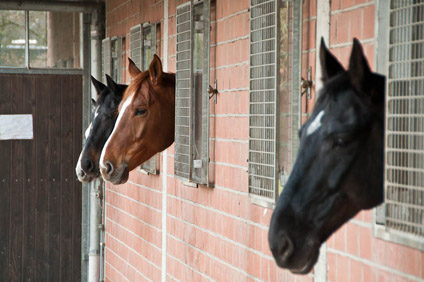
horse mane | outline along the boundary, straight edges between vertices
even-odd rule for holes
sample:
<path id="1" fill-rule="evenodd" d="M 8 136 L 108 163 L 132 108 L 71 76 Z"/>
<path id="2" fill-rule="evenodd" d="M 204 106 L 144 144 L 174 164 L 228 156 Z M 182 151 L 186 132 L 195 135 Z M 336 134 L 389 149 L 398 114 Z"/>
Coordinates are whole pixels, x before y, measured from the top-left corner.
<path id="1" fill-rule="evenodd" d="M 127 88 L 123 96 L 119 110 L 122 104 L 128 97 L 134 93 L 142 93 L 143 97 L 147 104 L 150 104 L 157 99 L 156 94 L 153 90 L 153 86 L 149 78 L 149 71 L 142 71 L 136 76 Z M 161 84 L 165 87 L 169 84 L 175 85 L 175 73 L 167 73 L 163 72 L 161 78 L 156 83 Z M 149 85 L 149 91 L 147 95 L 140 90 L 144 81 L 146 80 Z"/>

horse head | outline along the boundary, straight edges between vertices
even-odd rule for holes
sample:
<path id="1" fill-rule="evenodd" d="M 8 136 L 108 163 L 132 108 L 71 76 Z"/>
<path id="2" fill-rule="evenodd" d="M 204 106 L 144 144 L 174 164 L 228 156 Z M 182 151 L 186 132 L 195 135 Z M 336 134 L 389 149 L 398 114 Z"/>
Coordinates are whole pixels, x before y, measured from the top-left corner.
<path id="1" fill-rule="evenodd" d="M 297 157 L 291 174 L 278 200 L 271 220 L 268 238 L 270 248 L 278 266 L 288 269 L 294 273 L 308 273 L 317 261 L 320 246 L 330 235 L 362 209 L 369 209 L 383 202 L 384 100 L 385 78 L 371 71 L 358 40 L 354 39 L 348 70 L 344 69 L 334 56 L 327 49 L 323 40 L 321 41 L 320 56 L 324 84 L 311 116 L 299 131 L 300 145 Z"/>
<path id="2" fill-rule="evenodd" d="M 100 175 L 99 165 L 99 160 L 102 149 L 113 129 L 117 116 L 117 112 L 119 104 L 128 85 L 117 84 L 106 74 L 107 82 L 107 86 L 98 81 L 93 76 L 91 78 L 97 92 L 96 99 L 92 99 L 93 109 L 92 113 L 93 119 L 85 133 L 86 141 L 76 166 L 76 174 L 80 182 L 89 182 L 99 177 Z"/>
<path id="3" fill-rule="evenodd" d="M 124 183 L 128 180 L 129 172 L 144 162 L 148 160 L 157 153 L 169 147 L 174 141 L 175 97 L 175 74 L 165 73 L 162 70 L 162 65 L 158 56 L 155 55 L 147 71 L 141 72 L 130 59 L 129 62 L 129 72 L 133 80 L 126 91 L 122 100 L 119 106 L 119 112 L 116 124 L 112 132 L 103 149 L 100 160 L 101 172 L 104 179 L 115 184 L 120 184 Z"/>

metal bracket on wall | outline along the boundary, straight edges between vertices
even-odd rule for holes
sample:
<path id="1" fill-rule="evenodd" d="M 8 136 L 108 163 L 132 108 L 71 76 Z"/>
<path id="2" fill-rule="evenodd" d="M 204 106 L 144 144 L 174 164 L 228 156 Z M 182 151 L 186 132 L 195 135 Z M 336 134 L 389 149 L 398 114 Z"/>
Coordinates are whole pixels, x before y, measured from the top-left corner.
<path id="1" fill-rule="evenodd" d="M 312 78 L 312 68 L 310 65 L 307 71 L 307 77 L 306 81 L 302 76 L 301 81 L 301 88 L 304 89 L 301 94 L 303 96 L 306 92 L 307 96 L 307 99 L 311 99 L 311 91 L 313 83 Z"/>
<path id="2" fill-rule="evenodd" d="M 218 92 L 217 87 L 217 80 L 215 80 L 214 83 L 214 89 L 210 84 L 207 90 L 209 94 L 209 99 L 214 98 L 214 103 L 217 104 L 217 96 Z"/>

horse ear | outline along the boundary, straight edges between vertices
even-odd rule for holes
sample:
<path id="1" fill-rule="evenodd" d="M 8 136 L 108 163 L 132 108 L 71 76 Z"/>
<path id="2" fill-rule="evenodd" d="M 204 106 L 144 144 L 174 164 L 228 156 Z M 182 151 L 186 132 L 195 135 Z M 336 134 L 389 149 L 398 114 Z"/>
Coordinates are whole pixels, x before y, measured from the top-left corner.
<path id="1" fill-rule="evenodd" d="M 106 76 L 107 85 L 115 94 L 117 91 L 117 85 L 113 80 L 108 74 L 104 75 Z"/>
<path id="2" fill-rule="evenodd" d="M 159 80 L 163 73 L 162 69 L 162 65 L 159 57 L 158 57 L 155 53 L 152 61 L 149 67 L 149 71 L 151 80 L 153 83 L 154 84 L 156 84 L 158 80 Z"/>
<path id="3" fill-rule="evenodd" d="M 131 77 L 134 78 L 141 72 L 140 70 L 130 58 L 128 58 L 129 62 L 129 65 L 128 70 Z"/>
<path id="4" fill-rule="evenodd" d="M 322 71 L 322 80 L 325 84 L 330 78 L 343 71 L 344 71 L 344 68 L 331 52 L 328 50 L 326 46 L 323 38 L 321 38 L 320 53 L 320 60 Z"/>
<path id="5" fill-rule="evenodd" d="M 368 83 L 368 79 L 371 73 L 371 71 L 366 58 L 363 53 L 362 47 L 358 39 L 354 38 L 353 42 L 353 46 L 350 58 L 348 71 L 349 73 L 350 79 L 353 85 L 358 91 L 365 90 L 366 86 L 364 85 Z"/>
<path id="6" fill-rule="evenodd" d="M 106 88 L 106 85 L 105 85 L 99 81 L 97 80 L 92 76 L 91 75 L 91 79 L 92 83 L 96 90 L 97 94 L 96 96 L 98 97 L 101 92 Z"/>

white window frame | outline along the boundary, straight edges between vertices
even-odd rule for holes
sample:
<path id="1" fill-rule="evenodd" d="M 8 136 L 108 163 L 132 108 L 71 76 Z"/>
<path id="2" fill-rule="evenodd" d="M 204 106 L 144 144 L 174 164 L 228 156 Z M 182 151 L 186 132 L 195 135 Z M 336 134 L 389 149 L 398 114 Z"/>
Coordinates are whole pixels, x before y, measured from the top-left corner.
<path id="1" fill-rule="evenodd" d="M 193 152 L 194 148 L 195 132 L 194 128 L 195 124 L 195 97 L 194 80 L 193 68 L 194 68 L 193 50 L 194 42 L 194 24 L 193 15 L 194 7 L 199 4 L 203 4 L 203 9 L 204 27 L 210 27 L 210 0 L 202 1 L 191 1 L 183 3 L 177 7 L 177 43 L 176 82 L 175 143 L 175 176 L 185 182 L 191 183 L 197 186 L 197 184 L 210 186 L 209 177 L 209 141 L 210 137 L 209 130 L 209 96 L 207 89 L 209 85 L 210 73 L 210 28 L 204 28 L 203 39 L 203 59 L 202 95 L 201 117 L 202 129 L 201 147 L 202 151 L 201 155 L 201 159 L 195 161 Z M 179 34 L 180 24 L 180 16 L 179 11 L 186 10 L 182 15 L 189 13 L 190 21 L 183 21 L 186 29 L 189 23 L 189 30 L 184 30 Z M 180 34 L 186 34 L 190 32 L 190 38 L 180 42 Z M 190 52 L 189 59 L 180 60 L 180 54 Z M 199 178 L 194 171 L 199 168 L 201 176 Z M 180 86 L 183 81 L 188 88 Z M 189 61 L 188 65 L 184 63 Z M 185 44 L 189 44 L 181 48 Z"/>
<path id="2" fill-rule="evenodd" d="M 264 104 L 259 101 L 255 101 L 255 86 L 253 77 L 254 75 L 255 67 L 261 67 L 261 64 L 255 65 L 255 54 L 252 54 L 252 45 L 261 41 L 254 41 L 252 37 L 252 21 L 256 18 L 260 18 L 264 15 L 257 15 L 256 16 L 254 6 L 264 5 L 267 1 L 263 1 L 258 5 L 256 0 L 251 0 L 250 19 L 250 72 L 249 127 L 249 167 L 248 171 L 249 175 L 248 186 L 249 196 L 252 203 L 269 208 L 273 208 L 279 196 L 279 192 L 285 184 L 286 178 L 278 172 L 279 147 L 278 142 L 280 133 L 279 118 L 279 56 L 280 44 L 279 40 L 280 16 L 280 8 L 283 1 L 277 0 L 269 1 L 267 3 L 272 3 L 275 11 L 274 20 L 276 24 L 273 25 L 275 29 L 275 43 L 273 48 L 274 58 L 273 64 L 274 72 L 274 88 L 265 90 L 269 92 L 273 90 L 273 101 L 263 101 L 272 105 L 273 112 L 260 113 L 255 111 L 255 105 Z M 299 100 L 301 93 L 300 89 L 301 73 L 301 47 L 302 25 L 302 5 L 300 1 L 286 1 L 293 3 L 292 37 L 293 37 L 292 47 L 293 57 L 291 75 L 292 75 L 291 84 L 293 95 L 298 95 Z M 266 136 L 258 142 L 273 142 L 273 148 L 256 148 L 255 141 L 258 141 L 254 130 L 262 128 L 255 123 L 255 117 L 263 117 L 270 116 L 270 113 L 274 119 L 274 126 L 265 128 L 272 130 L 272 136 Z M 260 195 L 260 191 L 256 191 L 255 187 L 263 189 L 260 177 L 271 180 L 271 188 L 265 192 L 272 194 L 269 197 Z M 272 164 L 263 164 L 254 160 L 254 156 L 271 155 L 273 160 Z M 269 176 L 262 173 L 262 167 L 272 167 L 273 175 Z M 299 117 L 298 127 L 300 127 L 300 107 L 298 107 Z M 265 80 L 269 77 L 261 79 L 257 78 L 256 80 Z M 254 181 L 261 187 L 256 187 Z M 265 147 L 263 144 L 258 147 Z M 297 148 L 294 143 L 293 147 Z M 293 152 L 294 156 L 297 154 Z M 270 53 L 269 51 L 264 53 Z"/>
<path id="3" fill-rule="evenodd" d="M 157 50 L 156 40 L 157 28 L 157 22 L 153 23 L 145 22 L 147 23 L 138 24 L 130 28 L 130 57 L 134 62 L 139 69 L 143 71 L 148 70 L 148 64 L 144 66 L 144 54 L 145 38 L 144 29 L 150 27 L 151 29 L 151 35 L 152 39 L 150 43 L 152 54 L 155 54 Z M 142 164 L 138 168 L 138 170 L 143 173 L 148 174 L 158 175 L 160 170 L 159 165 L 158 159 L 160 154 L 155 154 L 153 157 Z"/>
<path id="4" fill-rule="evenodd" d="M 376 59 L 375 64 L 377 72 L 386 75 L 386 111 L 388 110 L 387 101 L 388 77 L 389 39 L 390 1 L 378 1 L 375 17 L 376 31 L 376 51 L 375 49 Z M 374 209 L 374 214 L 373 233 L 375 237 L 388 241 L 403 245 L 423 251 L 424 251 L 424 239 L 423 237 L 390 228 L 385 225 L 386 217 L 386 204 L 384 203 Z M 386 169 L 385 167 L 384 179 L 384 193 L 386 196 Z M 387 139 L 385 134 L 385 159 L 386 157 L 386 143 Z M 384 162 L 386 165 L 386 158 Z"/>

